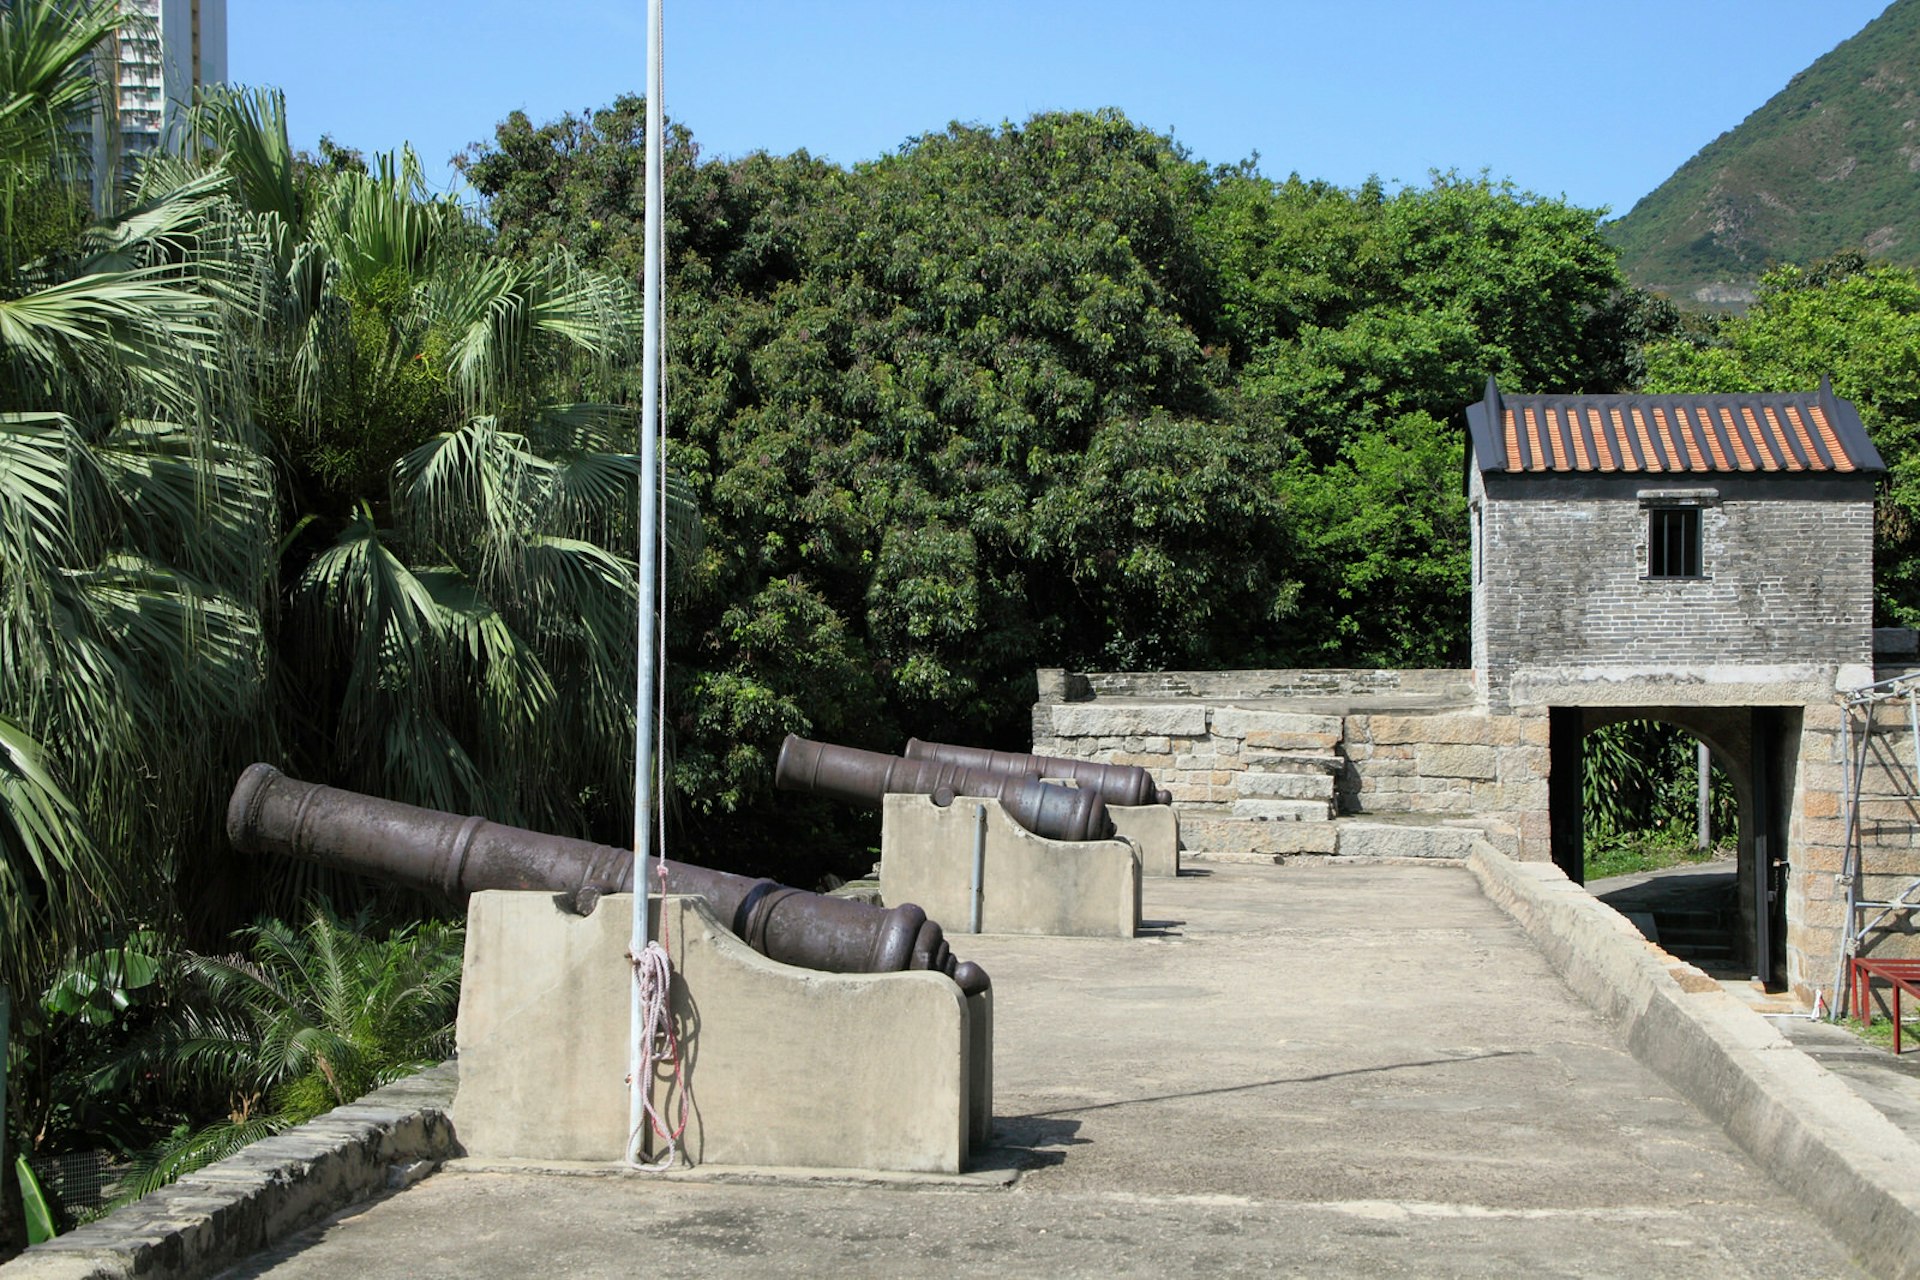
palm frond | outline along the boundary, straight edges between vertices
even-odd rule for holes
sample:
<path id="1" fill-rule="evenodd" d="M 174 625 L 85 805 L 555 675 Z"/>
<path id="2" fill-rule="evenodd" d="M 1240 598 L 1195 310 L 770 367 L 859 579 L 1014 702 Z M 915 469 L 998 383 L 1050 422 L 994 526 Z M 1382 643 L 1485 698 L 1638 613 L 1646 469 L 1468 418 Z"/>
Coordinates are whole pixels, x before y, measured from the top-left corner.
<path id="1" fill-rule="evenodd" d="M 17 990 L 35 989 L 29 965 L 81 928 L 80 916 L 112 910 L 121 900 L 110 862 L 95 843 L 80 810 L 48 766 L 44 748 L 21 725 L 0 718 L 0 923 L 9 942 L 0 951 L 0 981 Z"/>
<path id="2" fill-rule="evenodd" d="M 218 87 L 205 91 L 189 116 L 187 134 L 204 158 L 209 158 L 236 182 L 242 203 L 257 214 L 273 214 L 288 226 L 298 226 L 302 220 L 293 153 L 288 134 L 284 95 L 280 90 L 237 87 Z"/>

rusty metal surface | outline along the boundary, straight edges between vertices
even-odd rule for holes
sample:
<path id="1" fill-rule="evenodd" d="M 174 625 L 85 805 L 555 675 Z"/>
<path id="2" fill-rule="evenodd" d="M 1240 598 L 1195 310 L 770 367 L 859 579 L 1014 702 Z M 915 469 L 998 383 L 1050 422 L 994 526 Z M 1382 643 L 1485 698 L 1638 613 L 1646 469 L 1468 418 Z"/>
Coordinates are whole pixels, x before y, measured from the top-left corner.
<path id="1" fill-rule="evenodd" d="M 496 824 L 484 819 L 436 811 L 288 778 L 270 765 L 254 764 L 241 775 L 227 809 L 227 832 L 233 846 L 247 853 L 277 853 L 438 892 L 458 902 L 482 889 L 544 890 L 567 896 L 578 910 L 590 911 L 601 895 L 633 890 L 633 851 Z M 666 893 L 703 896 L 719 918 L 755 950 L 783 963 L 830 972 L 873 973 L 926 969 L 947 974 L 970 994 L 988 989 L 988 977 L 979 966 L 954 959 L 939 926 L 912 904 L 884 908 L 668 860 Z"/>
<path id="2" fill-rule="evenodd" d="M 998 799 L 1011 818 L 1029 832 L 1052 839 L 1072 841 L 1110 839 L 1114 829 L 1101 796 L 1095 790 L 1042 783 L 1037 775 L 994 772 L 936 760 L 917 760 L 813 741 L 789 734 L 783 743 L 775 770 L 776 787 L 826 796 L 866 807 L 879 807 L 885 794 L 923 794 L 944 805 L 960 795 Z"/>
<path id="3" fill-rule="evenodd" d="M 993 750 L 962 745 L 930 742 L 910 737 L 903 753 L 906 758 L 934 760 L 986 772 L 1073 780 L 1081 789 L 1096 791 L 1107 804 L 1130 806 L 1171 803 L 1171 795 L 1158 787 L 1148 770 L 1138 766 L 1110 764 L 1078 759 Z"/>

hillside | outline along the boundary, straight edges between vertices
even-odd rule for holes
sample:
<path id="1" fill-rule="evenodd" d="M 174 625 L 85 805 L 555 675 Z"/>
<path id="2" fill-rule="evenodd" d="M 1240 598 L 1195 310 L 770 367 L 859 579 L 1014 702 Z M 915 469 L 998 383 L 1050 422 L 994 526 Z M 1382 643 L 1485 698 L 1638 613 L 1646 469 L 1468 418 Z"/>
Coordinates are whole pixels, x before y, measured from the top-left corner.
<path id="1" fill-rule="evenodd" d="M 1771 261 L 1804 262 L 1850 249 L 1900 264 L 1920 264 L 1920 0 L 1897 0 L 1879 18 L 1820 58 L 1733 130 L 1721 135 L 1606 230 L 1630 278 L 1685 302 L 1736 305 L 1750 297 L 1753 283 Z"/>

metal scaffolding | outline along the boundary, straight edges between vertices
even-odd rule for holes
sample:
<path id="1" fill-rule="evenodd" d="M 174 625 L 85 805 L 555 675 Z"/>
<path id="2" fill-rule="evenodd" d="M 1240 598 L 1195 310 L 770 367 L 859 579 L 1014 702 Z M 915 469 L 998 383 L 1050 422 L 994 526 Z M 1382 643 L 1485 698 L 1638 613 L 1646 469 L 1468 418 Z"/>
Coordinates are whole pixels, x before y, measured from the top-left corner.
<path id="1" fill-rule="evenodd" d="M 1837 878 L 1846 893 L 1847 908 L 1837 957 L 1830 1016 L 1837 1021 L 1850 1004 L 1851 959 L 1858 955 L 1864 938 L 1896 914 L 1920 910 L 1920 876 L 1913 879 L 1891 899 L 1873 900 L 1862 897 L 1863 859 L 1860 800 L 1877 712 L 1888 704 L 1904 702 L 1913 756 L 1912 786 L 1920 787 L 1920 671 L 1877 681 L 1844 692 L 1841 730 L 1844 840 L 1842 866 Z M 1854 710 L 1863 709 L 1864 726 L 1856 737 L 1853 726 Z"/>

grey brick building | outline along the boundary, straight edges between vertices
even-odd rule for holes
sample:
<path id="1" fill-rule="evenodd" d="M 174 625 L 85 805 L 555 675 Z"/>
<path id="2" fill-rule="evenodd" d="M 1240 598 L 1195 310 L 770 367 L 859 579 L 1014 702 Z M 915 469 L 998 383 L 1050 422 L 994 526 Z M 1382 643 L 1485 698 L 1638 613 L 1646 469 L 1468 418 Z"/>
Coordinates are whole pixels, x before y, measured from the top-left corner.
<path id="1" fill-rule="evenodd" d="M 1549 716 L 1551 856 L 1576 879 L 1582 875 L 1580 768 L 1585 734 L 1608 722 L 1643 717 L 1679 725 L 1707 744 L 1739 793 L 1743 948 L 1760 977 L 1805 981 L 1831 934 L 1808 932 L 1810 893 L 1823 888 L 1803 873 L 1816 864 L 1831 877 L 1827 812 L 1835 785 L 1837 692 L 1872 681 L 1874 488 L 1886 469 L 1853 407 L 1825 385 L 1808 393 L 1685 395 L 1505 395 L 1489 380 L 1484 400 L 1468 408 L 1473 652 L 1477 696 L 1491 715 Z"/>
<path id="2" fill-rule="evenodd" d="M 1875 485 L 1885 467 L 1852 406 L 1823 386 L 1815 393 L 1682 396 L 1504 396 L 1490 380 L 1484 401 L 1469 407 L 1473 660 L 1487 704 L 1497 708 L 1514 701 L 1517 674 L 1558 683 L 1577 671 L 1580 679 L 1753 668 L 1868 666 L 1872 659 L 1872 546 Z"/>

